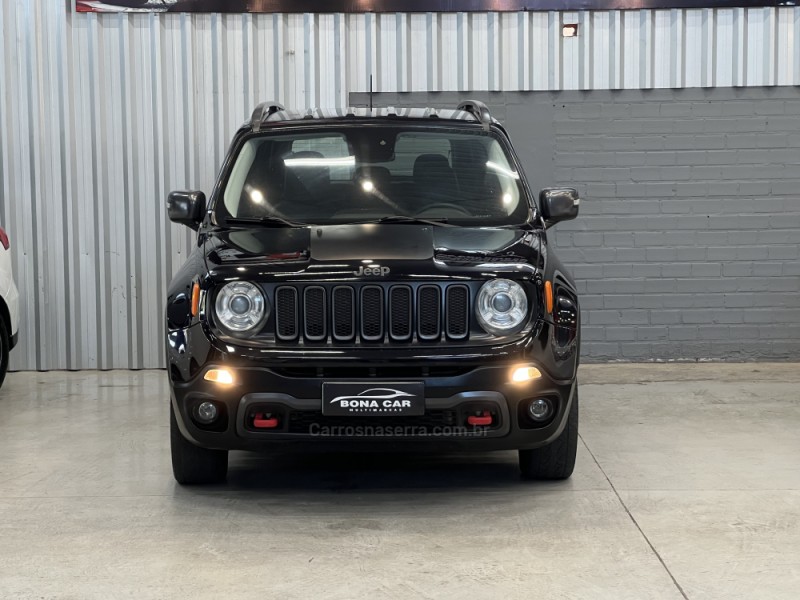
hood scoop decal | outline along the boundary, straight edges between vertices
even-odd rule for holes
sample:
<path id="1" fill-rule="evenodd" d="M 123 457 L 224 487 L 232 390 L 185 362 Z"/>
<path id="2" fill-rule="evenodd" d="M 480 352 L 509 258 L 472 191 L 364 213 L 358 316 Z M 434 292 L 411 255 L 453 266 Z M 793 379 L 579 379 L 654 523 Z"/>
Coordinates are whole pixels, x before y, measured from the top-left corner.
<path id="1" fill-rule="evenodd" d="M 527 262 L 525 258 L 521 256 L 512 254 L 504 254 L 500 255 L 481 253 L 458 254 L 438 252 L 434 255 L 436 260 L 452 264 L 470 264 L 497 263 L 505 264 L 510 263 L 514 263 Z"/>
<path id="2" fill-rule="evenodd" d="M 265 263 L 295 261 L 307 261 L 309 257 L 308 251 L 301 251 L 258 255 L 241 251 L 235 248 L 224 248 L 214 252 L 219 263 L 223 264 L 248 262 Z"/>

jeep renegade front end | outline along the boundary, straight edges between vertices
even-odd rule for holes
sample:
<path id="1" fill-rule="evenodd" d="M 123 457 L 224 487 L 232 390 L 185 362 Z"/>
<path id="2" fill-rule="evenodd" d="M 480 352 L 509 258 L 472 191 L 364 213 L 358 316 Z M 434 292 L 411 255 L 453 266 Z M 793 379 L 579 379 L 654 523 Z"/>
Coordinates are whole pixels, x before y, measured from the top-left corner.
<path id="1" fill-rule="evenodd" d="M 579 307 L 574 282 L 555 255 L 546 230 L 552 224 L 578 215 L 578 194 L 571 188 L 543 189 L 537 204 L 506 132 L 479 101 L 466 101 L 455 110 L 391 109 L 292 112 L 274 103 L 263 103 L 235 136 L 209 201 L 199 192 L 171 192 L 168 202 L 169 218 L 198 230 L 196 247 L 169 286 L 166 343 L 171 394 L 171 438 L 174 475 L 181 484 L 224 480 L 229 450 L 269 451 L 279 445 L 297 448 L 437 451 L 518 449 L 524 478 L 563 479 L 572 475 L 578 434 Z"/>

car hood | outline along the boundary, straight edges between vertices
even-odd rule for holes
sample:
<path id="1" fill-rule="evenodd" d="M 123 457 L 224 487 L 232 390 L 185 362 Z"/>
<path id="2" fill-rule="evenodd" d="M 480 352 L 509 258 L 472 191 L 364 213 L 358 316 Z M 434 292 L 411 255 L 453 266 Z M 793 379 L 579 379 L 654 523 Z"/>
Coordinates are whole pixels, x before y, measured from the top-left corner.
<path id="1" fill-rule="evenodd" d="M 440 275 L 453 269 L 478 269 L 491 263 L 493 269 L 519 271 L 522 264 L 527 272 L 541 266 L 540 235 L 538 231 L 498 228 L 442 227 L 412 224 L 347 224 L 293 228 L 241 228 L 212 231 L 206 238 L 206 264 L 212 276 L 230 277 L 246 275 L 252 277 L 254 270 L 262 275 L 322 275 L 332 277 L 352 278 L 361 268 L 390 267 L 392 276 Z"/>

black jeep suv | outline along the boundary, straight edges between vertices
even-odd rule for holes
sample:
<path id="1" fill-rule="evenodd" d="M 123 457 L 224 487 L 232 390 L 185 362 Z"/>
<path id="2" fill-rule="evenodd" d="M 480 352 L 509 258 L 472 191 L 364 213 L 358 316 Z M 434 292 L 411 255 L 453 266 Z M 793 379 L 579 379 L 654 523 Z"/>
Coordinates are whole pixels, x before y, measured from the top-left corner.
<path id="1" fill-rule="evenodd" d="M 575 285 L 548 243 L 547 227 L 578 215 L 578 193 L 568 188 L 542 190 L 538 208 L 506 132 L 479 101 L 466 101 L 453 110 L 417 109 L 367 109 L 290 111 L 274 103 L 263 103 L 236 134 L 208 203 L 202 192 L 172 192 L 167 202 L 170 219 L 198 230 L 196 247 L 170 284 L 166 310 L 168 371 L 171 388 L 171 446 L 175 479 L 183 484 L 221 481 L 226 477 L 228 449 L 266 451 L 277 447 L 425 451 L 518 449 L 523 477 L 535 479 L 564 479 L 573 472 L 578 432 L 579 309 Z"/>

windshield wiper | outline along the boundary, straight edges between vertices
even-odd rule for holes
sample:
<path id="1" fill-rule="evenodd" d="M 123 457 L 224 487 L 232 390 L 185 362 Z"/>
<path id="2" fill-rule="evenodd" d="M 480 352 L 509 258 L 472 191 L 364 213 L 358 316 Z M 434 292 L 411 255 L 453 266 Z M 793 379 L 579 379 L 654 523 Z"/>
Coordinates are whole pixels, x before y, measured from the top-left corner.
<path id="1" fill-rule="evenodd" d="M 402 215 L 391 215 L 372 220 L 357 222 L 360 224 L 383 223 L 398 223 L 421 224 L 444 227 L 454 227 L 455 225 L 447 223 L 448 218 L 438 218 L 428 219 Z"/>
<path id="2" fill-rule="evenodd" d="M 274 215 L 251 218 L 238 218 L 230 217 L 225 219 L 225 224 L 238 225 L 259 225 L 269 227 L 304 227 L 309 225 L 307 223 L 292 221 Z"/>

